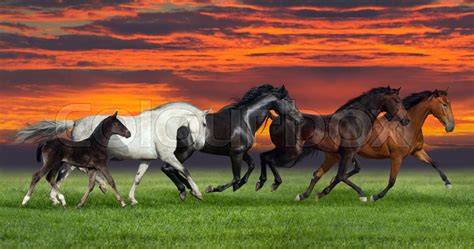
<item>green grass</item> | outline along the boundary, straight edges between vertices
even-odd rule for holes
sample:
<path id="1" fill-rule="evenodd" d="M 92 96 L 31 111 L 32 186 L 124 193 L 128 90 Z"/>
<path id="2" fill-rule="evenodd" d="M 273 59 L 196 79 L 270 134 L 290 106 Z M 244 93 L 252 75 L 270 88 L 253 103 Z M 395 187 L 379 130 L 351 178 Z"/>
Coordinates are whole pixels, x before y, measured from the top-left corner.
<path id="1" fill-rule="evenodd" d="M 228 247 L 276 247 L 280 248 L 349 247 L 395 248 L 401 247 L 474 248 L 474 197 L 473 193 L 474 173 L 470 172 L 447 172 L 454 185 L 451 190 L 446 190 L 439 176 L 428 170 L 421 172 L 404 171 L 400 175 L 396 185 L 385 198 L 375 203 L 360 203 L 355 192 L 341 184 L 328 196 L 318 202 L 313 197 L 301 203 L 293 202 L 295 195 L 305 190 L 311 175 L 310 170 L 281 170 L 284 182 L 278 191 L 273 193 L 269 191 L 271 179 L 260 193 L 254 190 L 258 172 L 253 175 L 250 182 L 237 192 L 227 191 L 223 193 L 204 194 L 204 201 L 199 202 L 189 195 L 185 202 L 180 201 L 174 185 L 160 172 L 155 171 L 146 175 L 136 194 L 139 204 L 135 207 L 120 208 L 110 191 L 104 195 L 96 189 L 83 209 L 78 210 L 74 208 L 86 188 L 87 178 L 79 173 L 74 173 L 62 187 L 69 205 L 66 209 L 51 206 L 48 196 L 49 188 L 45 180 L 41 181 L 26 208 L 18 208 L 27 189 L 30 179 L 30 173 L 0 173 L 0 248 L 23 247 L 47 248 L 62 247 L 194 247 L 207 248 Z M 388 174 L 363 171 L 353 178 L 368 194 L 376 193 L 385 187 Z M 208 185 L 227 182 L 231 176 L 230 169 L 225 171 L 193 171 L 193 177 L 202 190 Z M 122 196 L 126 198 L 134 172 L 114 172 Z M 319 191 L 330 180 L 328 175 L 315 188 Z"/>

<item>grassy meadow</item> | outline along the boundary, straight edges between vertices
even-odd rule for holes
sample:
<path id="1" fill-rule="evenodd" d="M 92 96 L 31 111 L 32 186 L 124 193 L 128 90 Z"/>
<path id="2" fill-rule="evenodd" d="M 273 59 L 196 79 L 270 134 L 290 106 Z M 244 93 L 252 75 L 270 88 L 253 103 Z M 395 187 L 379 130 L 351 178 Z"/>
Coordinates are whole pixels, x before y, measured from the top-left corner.
<path id="1" fill-rule="evenodd" d="M 360 203 L 356 193 L 342 183 L 328 196 L 317 202 L 313 197 L 301 203 L 295 203 L 294 197 L 305 189 L 311 176 L 311 170 L 295 169 L 281 169 L 283 183 L 278 191 L 270 193 L 271 179 L 259 193 L 254 190 L 259 171 L 255 172 L 247 185 L 235 193 L 230 189 L 223 193 L 204 194 L 204 201 L 197 201 L 189 193 L 186 202 L 179 201 L 175 186 L 156 169 L 145 176 L 136 193 L 139 204 L 121 209 L 110 190 L 104 195 L 96 188 L 83 209 L 77 210 L 75 206 L 86 188 L 87 178 L 76 171 L 61 187 L 69 206 L 65 208 L 52 206 L 49 200 L 49 186 L 43 178 L 26 208 L 18 208 L 27 189 L 32 173 L 0 172 L 0 248 L 49 248 L 120 247 L 147 248 L 151 247 L 182 248 L 188 247 L 195 248 L 271 248 L 359 247 L 380 248 L 416 247 L 431 248 L 474 248 L 474 173 L 465 171 L 446 171 L 454 186 L 448 191 L 435 171 L 412 172 L 405 170 L 401 172 L 396 185 L 383 199 L 374 203 Z M 363 188 L 369 196 L 386 187 L 388 173 L 363 171 L 352 179 Z M 207 185 L 230 181 L 231 173 L 229 169 L 220 171 L 193 170 L 193 177 L 203 192 Z M 126 199 L 134 173 L 113 171 L 121 194 Z M 329 181 L 334 172 L 326 176 L 315 188 L 320 191 Z"/>

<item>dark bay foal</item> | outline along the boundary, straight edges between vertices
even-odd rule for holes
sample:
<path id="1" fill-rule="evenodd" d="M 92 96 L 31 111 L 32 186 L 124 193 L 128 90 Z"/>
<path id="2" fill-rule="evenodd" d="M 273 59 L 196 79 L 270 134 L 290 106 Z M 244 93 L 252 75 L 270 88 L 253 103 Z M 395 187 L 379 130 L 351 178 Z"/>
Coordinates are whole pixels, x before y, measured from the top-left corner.
<path id="1" fill-rule="evenodd" d="M 47 180 L 57 193 L 62 205 L 66 206 L 65 200 L 57 185 L 56 176 L 65 163 L 88 170 L 89 182 L 88 188 L 77 207 L 81 208 L 87 200 L 88 196 L 95 186 L 95 178 L 98 170 L 104 176 L 113 189 L 115 195 L 122 207 L 126 206 L 117 189 L 113 178 L 107 166 L 108 157 L 107 148 L 111 135 L 119 135 L 128 138 L 132 135 L 130 132 L 117 118 L 117 112 L 113 115 L 108 117 L 101 122 L 94 131 L 89 138 L 81 141 L 74 141 L 58 138 L 41 143 L 38 147 L 37 152 L 37 161 L 43 161 L 43 165 L 38 171 L 33 174 L 32 180 L 28 191 L 22 202 L 22 206 L 25 206 L 29 200 L 34 189 L 39 180 L 45 175 Z"/>

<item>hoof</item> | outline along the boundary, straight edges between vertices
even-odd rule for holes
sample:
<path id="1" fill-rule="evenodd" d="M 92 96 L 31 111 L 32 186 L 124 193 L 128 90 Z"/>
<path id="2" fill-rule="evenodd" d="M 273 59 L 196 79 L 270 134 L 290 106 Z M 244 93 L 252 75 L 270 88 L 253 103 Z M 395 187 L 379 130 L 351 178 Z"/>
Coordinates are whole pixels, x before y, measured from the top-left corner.
<path id="1" fill-rule="evenodd" d="M 56 205 L 60 204 L 60 202 L 56 200 L 52 200 L 52 205 L 54 206 L 58 206 Z"/>
<path id="2" fill-rule="evenodd" d="M 129 196 L 129 201 L 130 201 L 132 206 L 134 206 L 138 204 L 138 201 L 134 198 L 130 198 Z"/>
<path id="3" fill-rule="evenodd" d="M 196 192 L 192 191 L 190 192 L 191 194 L 192 195 L 196 198 L 201 201 L 203 200 L 202 194 L 200 192 Z"/>
<path id="4" fill-rule="evenodd" d="M 208 185 L 210 186 L 206 187 L 205 191 L 206 193 L 210 193 L 214 192 L 215 189 L 214 188 L 212 185 Z"/>
<path id="5" fill-rule="evenodd" d="M 187 192 L 183 191 L 179 193 L 179 197 L 181 201 L 185 201 L 186 197 L 186 193 Z"/>
<path id="6" fill-rule="evenodd" d="M 125 203 L 121 203 L 121 207 L 124 208 L 126 208 L 127 205 Z"/>
<path id="7" fill-rule="evenodd" d="M 300 202 L 301 201 L 301 197 L 299 193 L 295 198 L 296 203 L 297 202 Z"/>
<path id="8" fill-rule="evenodd" d="M 104 195 L 107 191 L 107 188 L 103 186 L 99 186 L 99 188 Z"/>
<path id="9" fill-rule="evenodd" d="M 365 203 L 366 201 L 367 203 L 367 197 L 359 197 L 359 199 L 360 201 Z"/>
<path id="10" fill-rule="evenodd" d="M 447 189 L 451 189 L 452 187 L 452 185 L 450 184 L 446 184 L 445 186 Z"/>
<path id="11" fill-rule="evenodd" d="M 258 183 L 257 181 L 255 190 L 258 191 L 263 187 L 263 183 L 262 185 L 259 181 Z"/>
<path id="12" fill-rule="evenodd" d="M 76 209 L 80 209 L 84 206 L 82 205 L 78 205 L 77 204 Z M 64 205 L 63 207 L 65 207 Z"/>
<path id="13" fill-rule="evenodd" d="M 274 183 L 273 185 L 272 183 L 271 192 L 277 191 L 276 190 L 279 188 L 280 184 L 278 184 Z"/>
<path id="14" fill-rule="evenodd" d="M 374 202 L 375 200 L 373 195 L 371 195 L 370 198 L 370 202 Z"/>

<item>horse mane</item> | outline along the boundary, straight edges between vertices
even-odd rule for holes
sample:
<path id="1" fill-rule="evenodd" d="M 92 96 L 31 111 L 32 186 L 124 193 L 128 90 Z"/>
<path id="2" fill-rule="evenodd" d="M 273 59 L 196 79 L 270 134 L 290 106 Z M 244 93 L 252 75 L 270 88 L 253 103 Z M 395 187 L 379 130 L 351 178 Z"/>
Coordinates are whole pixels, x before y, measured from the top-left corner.
<path id="1" fill-rule="evenodd" d="M 256 99 L 266 93 L 268 93 L 278 88 L 276 88 L 269 84 L 262 84 L 264 85 L 257 86 L 252 88 L 246 92 L 242 98 L 238 99 L 233 103 L 226 106 L 220 109 L 220 111 L 228 109 L 241 107 L 248 104 Z"/>
<path id="2" fill-rule="evenodd" d="M 388 94 L 393 92 L 395 90 L 389 87 L 376 87 L 378 88 L 373 88 L 359 96 L 349 100 L 343 105 L 336 110 L 336 112 L 338 112 L 345 109 L 349 109 L 354 107 L 355 105 L 359 103 L 364 99 L 375 95 L 385 93 L 383 94 Z"/>
<path id="3" fill-rule="evenodd" d="M 436 93 L 432 91 L 423 91 L 421 92 L 413 93 L 404 98 L 403 99 L 402 101 L 405 108 L 407 110 L 418 104 L 422 101 L 429 97 L 433 96 Z M 439 90 L 437 90 L 438 94 L 442 95 L 447 96 L 447 91 Z"/>

